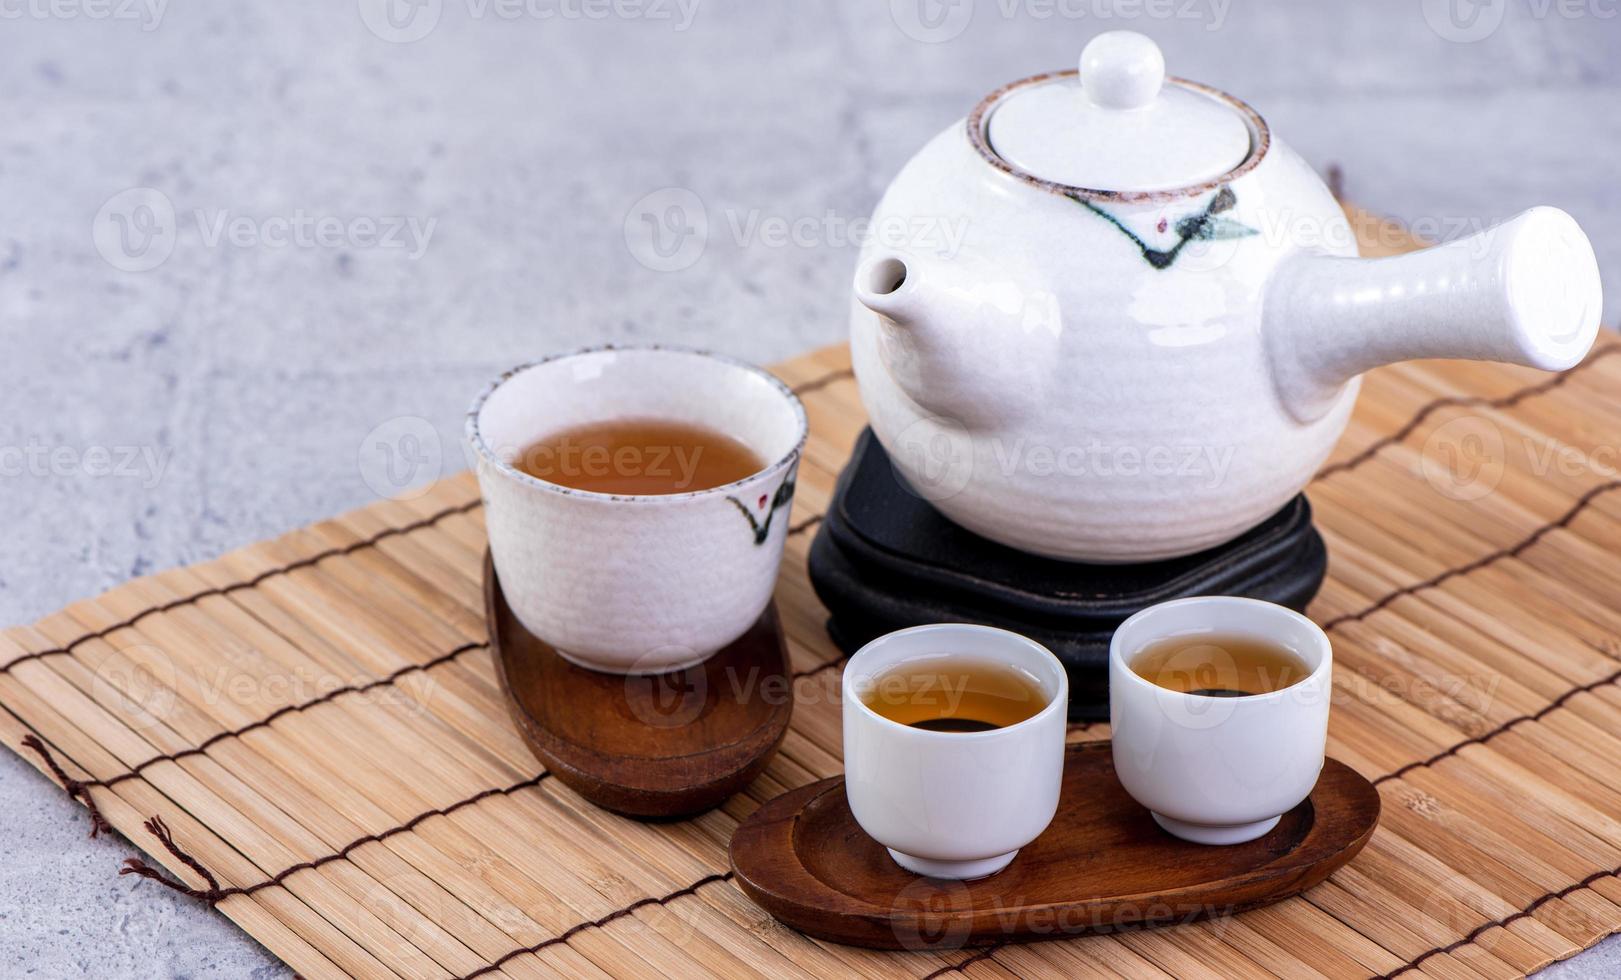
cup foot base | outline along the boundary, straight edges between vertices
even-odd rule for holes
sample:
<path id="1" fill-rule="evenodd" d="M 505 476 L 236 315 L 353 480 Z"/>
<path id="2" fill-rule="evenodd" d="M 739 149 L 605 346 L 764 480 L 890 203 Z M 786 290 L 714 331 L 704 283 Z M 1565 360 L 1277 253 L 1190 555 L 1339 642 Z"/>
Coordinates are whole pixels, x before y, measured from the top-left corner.
<path id="1" fill-rule="evenodd" d="M 903 868 L 923 876 L 942 879 L 968 880 L 986 877 L 1002 870 L 1009 865 L 1017 854 L 1017 850 L 1001 855 L 985 859 L 965 861 L 943 861 L 921 858 L 905 854 L 892 849 L 887 849 L 892 858 Z"/>
<path id="2" fill-rule="evenodd" d="M 1264 820 L 1247 823 L 1217 825 L 1189 823 L 1164 816 L 1156 812 L 1151 812 L 1152 817 L 1161 828 L 1176 837 L 1196 843 L 1210 845 L 1228 845 L 1242 843 L 1261 837 L 1270 831 L 1279 823 L 1281 816 L 1275 816 Z"/>
<path id="3" fill-rule="evenodd" d="M 556 647 L 552 647 L 553 651 L 565 661 L 583 669 L 605 674 L 630 677 L 639 676 L 656 676 L 683 671 L 699 666 L 709 659 L 717 651 L 711 651 L 687 660 L 683 660 L 653 669 L 644 669 L 631 665 L 623 667 L 607 666 L 575 655 Z"/>

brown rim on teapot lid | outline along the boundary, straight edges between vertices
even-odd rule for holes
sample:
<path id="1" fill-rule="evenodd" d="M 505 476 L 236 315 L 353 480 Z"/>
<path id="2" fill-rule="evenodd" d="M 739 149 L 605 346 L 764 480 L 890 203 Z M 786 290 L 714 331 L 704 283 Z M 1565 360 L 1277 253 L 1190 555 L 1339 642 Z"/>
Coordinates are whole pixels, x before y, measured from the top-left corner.
<path id="1" fill-rule="evenodd" d="M 1154 41 L 1136 32 L 1114 31 L 1097 35 L 1083 50 L 1078 71 L 1048 73 L 1011 84 L 985 98 L 969 118 L 969 138 L 990 163 L 1015 176 L 1055 191 L 1091 198 L 1152 200 L 1194 194 L 1248 171 L 1259 162 L 1270 142 L 1265 123 L 1248 105 L 1218 90 L 1165 75 L 1164 58 Z"/>

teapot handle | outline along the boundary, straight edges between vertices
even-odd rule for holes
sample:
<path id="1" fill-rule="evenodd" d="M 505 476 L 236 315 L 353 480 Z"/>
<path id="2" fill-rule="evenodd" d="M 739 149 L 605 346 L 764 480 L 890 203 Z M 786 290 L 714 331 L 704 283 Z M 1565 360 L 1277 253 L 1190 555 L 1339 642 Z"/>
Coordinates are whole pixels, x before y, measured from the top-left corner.
<path id="1" fill-rule="evenodd" d="M 1580 362 L 1594 343 L 1602 310 L 1602 290 L 1597 262 L 1589 240 L 1571 216 L 1555 207 L 1537 207 L 1475 235 L 1405 255 L 1371 260 L 1300 253 L 1284 261 L 1273 275 L 1265 298 L 1263 330 L 1277 388 L 1286 407 L 1300 422 L 1311 422 L 1330 410 L 1345 383 L 1374 366 L 1421 358 L 1455 358 L 1498 361 L 1551 370 L 1565 370 Z"/>

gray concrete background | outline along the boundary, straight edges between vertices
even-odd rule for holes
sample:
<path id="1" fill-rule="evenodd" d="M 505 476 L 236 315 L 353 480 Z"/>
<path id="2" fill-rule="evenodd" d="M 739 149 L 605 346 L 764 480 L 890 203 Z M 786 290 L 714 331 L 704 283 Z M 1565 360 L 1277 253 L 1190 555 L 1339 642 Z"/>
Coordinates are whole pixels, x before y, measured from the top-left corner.
<path id="1" fill-rule="evenodd" d="M 194 561 L 372 500 L 395 483 L 460 468 L 459 417 L 473 390 L 501 368 L 541 352 L 591 342 L 660 339 L 710 345 L 763 363 L 840 339 L 853 254 L 847 234 L 912 150 L 1004 80 L 1073 63 L 1085 39 L 1102 28 L 1136 27 L 1161 41 L 1173 72 L 1217 84 L 1250 100 L 1314 165 L 1342 164 L 1351 197 L 1445 237 L 1542 202 L 1571 210 L 1594 237 L 1612 296 L 1621 295 L 1621 198 L 1613 173 L 1621 141 L 1621 23 L 1614 0 L 1455 0 L 1474 25 L 1446 17 L 1447 1 L 1010 0 L 798 2 L 687 0 L 590 17 L 599 0 L 425 0 L 414 21 L 402 0 L 391 28 L 380 0 L 226 3 L 191 0 L 3 0 L 0 4 L 0 456 L 6 534 L 0 544 L 0 622 L 21 623 L 141 573 Z M 114 873 L 129 844 L 87 840 L 84 812 L 18 759 L 0 752 L 0 816 L 7 828 L 0 871 L 0 976 L 281 976 L 282 967 L 217 914 Z M 696 198 L 709 233 L 661 256 L 642 219 Z M 1611 943 L 1550 973 L 1594 977 L 1621 973 L 1621 947 Z M 337 220 L 324 239 L 283 243 L 281 228 L 302 218 Z M 414 220 L 417 233 L 371 241 L 397 218 Z M 770 230 L 797 220 L 801 236 L 785 245 Z M 378 443 L 407 451 L 390 473 Z"/>

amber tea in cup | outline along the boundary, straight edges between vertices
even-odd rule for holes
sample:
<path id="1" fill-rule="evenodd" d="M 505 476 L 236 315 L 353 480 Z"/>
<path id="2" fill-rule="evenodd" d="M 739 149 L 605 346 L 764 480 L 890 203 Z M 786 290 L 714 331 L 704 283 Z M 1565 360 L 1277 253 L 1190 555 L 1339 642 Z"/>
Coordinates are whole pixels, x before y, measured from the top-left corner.
<path id="1" fill-rule="evenodd" d="M 766 464 L 743 442 L 719 431 L 685 422 L 650 418 L 620 418 L 567 427 L 533 443 L 520 452 L 512 464 L 526 474 L 557 485 L 585 491 L 617 495 L 658 495 L 703 491 L 736 482 L 764 469 Z"/>
<path id="2" fill-rule="evenodd" d="M 872 680 L 861 699 L 864 704 L 883 718 L 927 731 L 967 733 L 989 731 L 1014 725 L 1037 715 L 1049 702 L 1037 680 L 1023 671 L 1005 664 L 946 656 L 899 663 Z"/>
<path id="3" fill-rule="evenodd" d="M 1291 686 L 1305 679 L 1312 672 L 1300 657 L 1284 647 L 1248 636 L 1205 635 L 1167 637 L 1149 644 L 1130 661 L 1132 672 L 1157 686 L 1182 693 L 1211 697 L 1241 697 L 1271 693 Z"/>

